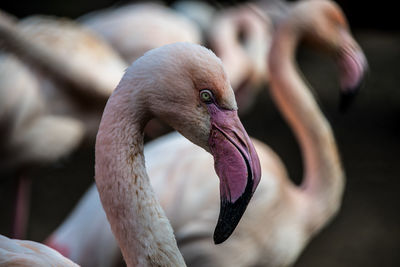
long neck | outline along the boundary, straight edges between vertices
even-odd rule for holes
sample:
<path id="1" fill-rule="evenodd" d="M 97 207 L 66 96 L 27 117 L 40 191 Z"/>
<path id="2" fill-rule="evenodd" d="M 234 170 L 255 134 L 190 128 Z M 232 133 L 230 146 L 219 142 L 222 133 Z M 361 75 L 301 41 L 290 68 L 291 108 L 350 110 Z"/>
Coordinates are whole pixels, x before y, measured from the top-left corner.
<path id="1" fill-rule="evenodd" d="M 304 167 L 304 178 L 300 189 L 305 197 L 308 206 L 307 217 L 311 220 L 314 228 L 324 224 L 328 218 L 337 211 L 340 203 L 343 191 L 344 175 L 333 134 L 330 125 L 321 112 L 316 102 L 309 89 L 300 76 L 294 62 L 296 47 L 301 36 L 301 26 L 297 25 L 298 28 L 292 27 L 288 24 L 283 24 L 278 30 L 270 52 L 270 84 L 272 95 L 281 111 L 295 133 L 300 144 L 303 157 Z"/>
<path id="2" fill-rule="evenodd" d="M 145 168 L 143 152 L 143 127 L 149 119 L 139 100 L 139 92 L 135 95 L 131 93 L 127 89 L 120 85 L 110 99 L 105 109 L 97 137 L 96 148 L 96 155 L 95 178 L 101 200 L 114 234 L 122 251 L 123 256 L 128 266 L 185 266 L 184 261 L 177 247 L 172 228 L 153 192 Z"/>
<path id="3" fill-rule="evenodd" d="M 25 37 L 18 28 L 18 26 L 8 15 L 1 11 L 0 12 L 0 46 L 18 57 L 22 61 L 28 63 L 36 69 L 38 69 L 55 81 L 63 85 L 61 88 L 68 91 L 69 94 L 75 95 L 92 103 L 96 101 L 104 105 L 109 95 L 101 92 L 109 92 L 110 90 L 90 79 L 80 71 L 75 69 L 71 64 L 62 60 L 54 53 L 50 50 L 43 47 L 39 44 Z"/>

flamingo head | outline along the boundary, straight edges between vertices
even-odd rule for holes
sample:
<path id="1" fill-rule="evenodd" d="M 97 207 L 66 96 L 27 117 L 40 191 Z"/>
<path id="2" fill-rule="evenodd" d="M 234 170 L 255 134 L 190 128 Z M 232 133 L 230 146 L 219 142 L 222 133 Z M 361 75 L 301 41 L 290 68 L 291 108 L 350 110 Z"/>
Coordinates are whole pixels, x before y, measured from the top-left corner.
<path id="1" fill-rule="evenodd" d="M 305 19 L 312 20 L 307 24 L 313 26 L 306 29 L 305 39 L 320 48 L 333 55 L 336 61 L 339 71 L 339 76 L 341 89 L 340 110 L 343 111 L 347 109 L 353 100 L 359 89 L 365 73 L 368 68 L 367 60 L 362 50 L 352 35 L 349 28 L 345 15 L 338 5 L 331 1 L 321 0 L 307 0 L 297 6 L 303 10 L 303 12 L 307 12 L 308 16 L 301 16 Z"/>
<path id="2" fill-rule="evenodd" d="M 134 71 L 135 75 L 146 75 L 148 79 L 144 79 L 148 85 L 149 94 L 137 94 L 149 109 L 150 114 L 163 120 L 191 141 L 212 154 L 214 158 L 214 168 L 220 180 L 220 198 L 221 209 L 214 235 L 214 243 L 221 243 L 229 237 L 237 225 L 245 210 L 260 180 L 261 173 L 259 160 L 253 145 L 238 116 L 235 97 L 221 62 L 212 51 L 199 45 L 184 43 L 176 43 L 155 49 L 147 53 L 132 65 L 142 65 Z"/>
<path id="3" fill-rule="evenodd" d="M 222 60 L 227 72 L 230 82 L 235 93 L 238 104 L 241 109 L 240 112 L 247 111 L 253 104 L 260 89 L 266 82 L 268 73 L 266 60 L 271 42 L 271 33 L 272 25 L 268 17 L 264 16 L 260 10 L 254 5 L 242 5 L 224 10 L 219 13 L 214 20 L 213 24 L 208 33 L 208 40 L 213 50 Z"/>

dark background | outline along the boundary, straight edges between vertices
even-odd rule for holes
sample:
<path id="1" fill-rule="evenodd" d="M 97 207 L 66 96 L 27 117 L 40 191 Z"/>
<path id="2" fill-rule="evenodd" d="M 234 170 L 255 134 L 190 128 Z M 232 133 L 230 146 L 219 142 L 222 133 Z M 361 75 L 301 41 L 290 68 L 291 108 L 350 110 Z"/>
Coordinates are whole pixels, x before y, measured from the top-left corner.
<path id="1" fill-rule="evenodd" d="M 72 1 L 64 0 L 18 0 L 12 1 L 8 0 L 3 2 L 0 6 L 3 9 L 19 17 L 22 17 L 33 14 L 47 14 L 59 16 L 65 16 L 75 18 L 93 10 L 108 7 L 111 5 L 117 5 L 139 1 L 115 0 L 70 0 Z M 384 0 L 376 1 L 370 0 L 359 1 L 349 0 L 337 0 L 336 2 L 341 6 L 348 18 L 352 27 L 374 29 L 385 30 L 400 30 L 399 16 L 400 12 L 395 0 Z M 247 1 L 206 1 L 216 6 L 226 6 Z M 173 0 L 169 1 L 158 1 L 168 4 L 175 2 Z"/>
<path id="2" fill-rule="evenodd" d="M 333 222 L 314 238 L 299 258 L 296 267 L 362 266 L 369 267 L 400 266 L 400 154 L 400 54 L 399 9 L 394 6 L 395 1 L 358 1 L 343 0 L 337 1 L 346 14 L 353 31 L 368 59 L 370 68 L 369 74 L 355 104 L 347 114 L 338 113 L 338 85 L 335 66 L 331 60 L 304 48 L 300 49 L 298 57 L 300 66 L 313 88 L 323 111 L 332 125 L 347 174 L 347 182 L 342 209 Z M 93 181 L 93 151 L 89 148 L 83 148 L 55 165 L 47 167 L 36 173 L 36 178 L 33 184 L 30 225 L 28 231 L 28 239 L 40 241 L 59 225 L 86 189 Z M 298 183 L 302 173 L 301 160 L 296 141 L 271 100 L 266 88 L 261 94 L 252 110 L 242 119 L 249 134 L 267 143 L 282 157 L 291 177 Z M 106 7 L 117 2 L 109 0 L 98 0 L 62 1 L 42 0 L 44 1 L 10 1 L 0 4 L 1 8 L 19 17 L 37 13 L 75 18 L 95 9 Z M 3 235 L 9 233 L 9 221 L 5 214 L 10 214 L 10 183 L 2 182 L 0 190 L 0 208 L 1 212 L 0 231 Z M 234 1 L 216 3 L 219 7 L 230 4 Z"/>

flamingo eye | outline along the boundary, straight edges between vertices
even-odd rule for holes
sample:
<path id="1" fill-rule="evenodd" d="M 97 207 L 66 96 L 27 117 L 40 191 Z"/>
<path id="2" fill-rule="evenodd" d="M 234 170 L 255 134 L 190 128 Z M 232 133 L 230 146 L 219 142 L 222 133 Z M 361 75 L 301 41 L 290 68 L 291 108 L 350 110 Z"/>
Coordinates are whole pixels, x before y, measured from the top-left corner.
<path id="1" fill-rule="evenodd" d="M 213 93 L 209 90 L 205 89 L 200 91 L 200 98 L 203 102 L 208 104 L 209 103 L 213 102 Z"/>

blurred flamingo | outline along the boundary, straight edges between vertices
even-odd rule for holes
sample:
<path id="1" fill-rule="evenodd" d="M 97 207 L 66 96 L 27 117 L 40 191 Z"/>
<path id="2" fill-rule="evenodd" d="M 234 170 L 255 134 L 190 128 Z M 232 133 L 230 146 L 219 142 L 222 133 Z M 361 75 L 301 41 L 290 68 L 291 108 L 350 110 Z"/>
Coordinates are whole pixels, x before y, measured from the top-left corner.
<path id="1" fill-rule="evenodd" d="M 0 53 L 0 126 L 1 130 L 0 147 L 0 172 L 3 177 L 14 177 L 15 191 L 15 203 L 12 235 L 17 238 L 23 238 L 25 234 L 29 208 L 30 180 L 33 171 L 42 166 L 49 165 L 71 154 L 81 143 L 84 133 L 84 125 L 79 121 L 69 117 L 50 114 L 40 91 L 40 86 L 35 76 L 13 56 Z"/>
<path id="2" fill-rule="evenodd" d="M 357 88 L 367 65 L 363 52 L 351 35 L 345 17 L 339 7 L 334 2 L 323 0 L 308 0 L 293 4 L 286 18 L 281 20 L 274 35 L 269 61 L 271 92 L 275 101 L 294 131 L 300 143 L 304 159 L 304 178 L 300 187 L 295 186 L 289 179 L 282 163 L 278 157 L 270 148 L 258 141 L 252 140 L 260 157 L 263 177 L 250 205 L 237 229 L 228 242 L 216 247 L 210 245 L 211 234 L 209 226 L 215 222 L 217 197 L 215 174 L 205 167 L 212 163 L 212 158 L 176 134 L 170 134 L 148 144 L 145 149 L 146 163 L 153 187 L 173 227 L 178 244 L 189 266 L 287 266 L 293 264 L 310 239 L 320 231 L 333 217 L 340 207 L 344 184 L 344 174 L 331 128 L 319 109 L 309 89 L 302 80 L 294 62 L 297 44 L 303 39 L 310 41 L 327 51 L 330 55 L 334 55 L 339 67 L 342 92 L 345 96 L 353 94 Z M 82 210 L 89 207 L 91 213 L 99 204 L 84 205 L 84 199 L 71 214 L 65 223 L 50 236 L 50 245 L 61 245 L 73 249 L 79 241 L 79 236 L 70 234 L 84 230 L 84 219 L 79 217 L 87 211 Z M 95 241 L 90 246 L 91 252 L 96 251 L 101 234 L 107 236 L 110 227 L 84 238 Z M 88 193 L 93 203 L 98 201 L 97 192 L 93 188 Z M 107 224 L 97 219 L 91 222 L 91 226 Z M 97 210 L 97 218 L 105 218 L 103 210 Z M 116 244 L 107 238 L 107 245 L 112 247 Z M 163 155 L 164 151 L 170 152 L 168 158 Z M 101 256 L 99 251 L 93 255 Z"/>
<path id="3" fill-rule="evenodd" d="M 79 266 L 67 258 L 63 257 L 60 253 L 55 250 L 44 245 L 33 241 L 24 240 L 10 239 L 0 234 L 0 266 L 9 266 L 20 267 L 24 266 L 29 267 L 55 266 L 64 267 L 76 267 Z"/>
<path id="4" fill-rule="evenodd" d="M 13 23 L 1 12 L 0 21 L 0 33 L 2 38 L 0 44 L 9 52 L 13 53 L 23 64 L 28 65 L 27 70 L 36 78 L 40 93 L 45 100 L 47 107 L 52 114 L 66 115 L 78 119 L 84 123 L 86 138 L 94 143 L 102 110 L 106 101 L 118 83 L 127 65 L 109 45 L 91 31 L 68 19 L 42 16 L 32 16 Z M 12 77 L 17 78 L 19 70 L 15 70 L 16 74 Z"/>
<path id="5" fill-rule="evenodd" d="M 241 114 L 243 114 L 250 109 L 260 89 L 267 83 L 268 79 L 267 59 L 271 41 L 273 28 L 268 16 L 264 15 L 255 5 L 244 4 L 237 6 L 228 8 L 217 12 L 212 24 L 207 31 L 207 39 L 210 47 L 221 59 L 225 66 L 237 99 Z"/>
<path id="6" fill-rule="evenodd" d="M 202 43 L 202 37 L 196 25 L 186 18 L 173 10 L 160 4 L 152 3 L 142 3 L 138 4 L 133 4 L 123 5 L 119 7 L 113 7 L 98 11 L 94 11 L 78 19 L 81 23 L 101 36 L 117 51 L 118 51 L 127 62 L 133 62 L 147 51 L 167 44 L 178 42 L 183 42 Z"/>
<path id="7" fill-rule="evenodd" d="M 203 36 L 203 42 L 207 43 L 206 36 L 206 32 L 213 26 L 214 18 L 217 13 L 217 8 L 212 5 L 206 1 L 188 0 L 177 0 L 179 1 L 174 1 L 171 5 L 172 8 L 195 23 L 200 29 Z"/>
<path id="8" fill-rule="evenodd" d="M 205 43 L 202 32 L 208 40 L 210 47 L 222 60 L 227 70 L 231 83 L 236 95 L 241 112 L 247 110 L 251 105 L 252 99 L 266 79 L 266 65 L 265 60 L 270 42 L 270 26 L 267 21 L 254 14 L 255 5 L 251 8 L 247 5 L 243 5 L 224 11 L 217 12 L 207 4 L 190 1 L 182 1 L 176 4 L 177 12 L 170 8 L 157 4 L 132 4 L 93 12 L 86 15 L 78 20 L 99 34 L 106 40 L 130 63 L 150 49 L 174 42 L 185 41 L 196 43 Z M 208 25 L 203 21 L 208 20 Z M 192 20 L 185 18 L 189 16 Z M 199 19 L 199 10 L 201 15 Z"/>
<path id="9" fill-rule="evenodd" d="M 43 17 L 32 17 L 19 21 L 11 19 L 7 14 L 0 12 L 0 46 L 15 55 L 3 52 L 0 58 L 0 67 L 1 85 L 0 90 L 1 100 L 0 125 L 2 129 L 1 160 L 0 166 L 2 171 L 17 177 L 15 221 L 13 233 L 14 237 L 23 238 L 28 215 L 30 178 L 33 167 L 48 165 L 70 154 L 81 142 L 84 136 L 93 140 L 98 127 L 102 106 L 122 75 L 125 64 L 109 47 L 87 30 L 82 29 L 76 24 L 67 20 Z"/>

